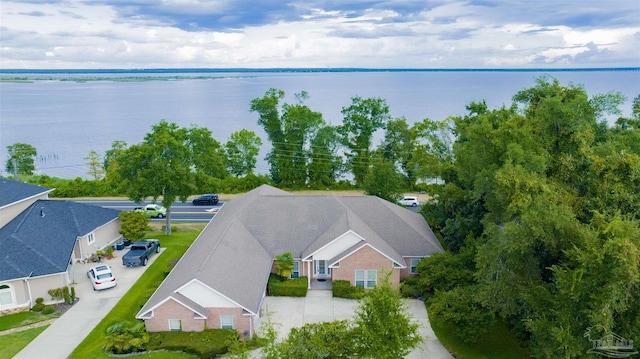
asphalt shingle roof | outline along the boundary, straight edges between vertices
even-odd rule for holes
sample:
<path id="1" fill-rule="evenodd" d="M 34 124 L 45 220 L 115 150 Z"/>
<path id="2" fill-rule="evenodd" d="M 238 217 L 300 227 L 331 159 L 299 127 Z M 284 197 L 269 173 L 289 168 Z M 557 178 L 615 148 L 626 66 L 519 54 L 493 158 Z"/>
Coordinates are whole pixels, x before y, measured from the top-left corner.
<path id="1" fill-rule="evenodd" d="M 348 231 L 352 231 L 361 236 L 371 245 L 400 264 L 404 264 L 402 256 L 425 256 L 443 250 L 421 215 L 379 198 L 370 196 L 339 197 L 331 196 L 293 195 L 267 185 L 263 185 L 225 204 L 207 226 L 138 314 L 141 317 L 194 278 L 212 288 L 252 313 L 258 312 L 275 255 L 289 251 L 298 259 L 308 256 Z"/>
<path id="2" fill-rule="evenodd" d="M 8 179 L 0 178 L 0 208 L 41 194 L 53 191 L 53 189 L 31 184 L 21 182 Z"/>
<path id="3" fill-rule="evenodd" d="M 38 200 L 15 218 L 0 229 L 0 281 L 19 278 L 40 276 L 58 273 L 66 271 L 78 236 L 83 236 L 118 218 L 119 211 L 70 201 L 46 200 Z"/>

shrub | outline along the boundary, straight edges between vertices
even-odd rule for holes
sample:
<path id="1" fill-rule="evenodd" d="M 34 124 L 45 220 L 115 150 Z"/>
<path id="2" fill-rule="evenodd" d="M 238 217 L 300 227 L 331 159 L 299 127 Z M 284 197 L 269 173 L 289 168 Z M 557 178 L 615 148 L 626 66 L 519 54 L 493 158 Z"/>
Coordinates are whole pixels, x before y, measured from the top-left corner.
<path id="1" fill-rule="evenodd" d="M 201 358 L 215 358 L 227 352 L 228 346 L 232 341 L 238 337 L 238 331 L 231 329 L 206 329 L 201 332 L 157 332 L 149 333 L 150 339 L 146 349 L 153 350 L 161 350 L 178 351 L 194 355 Z"/>
<path id="2" fill-rule="evenodd" d="M 332 282 L 332 293 L 333 297 L 345 298 L 350 299 L 359 299 L 365 296 L 365 292 L 364 287 L 352 286 L 348 280 L 336 280 Z"/>
<path id="3" fill-rule="evenodd" d="M 32 311 L 37 312 L 42 312 L 45 306 L 43 303 L 37 303 L 32 307 Z"/>
<path id="4" fill-rule="evenodd" d="M 424 297 L 420 291 L 417 286 L 418 278 L 407 278 L 403 280 L 400 286 L 400 294 L 405 298 L 419 298 Z"/>
<path id="5" fill-rule="evenodd" d="M 42 304 L 44 303 L 44 299 L 41 297 L 40 297 L 35 300 L 36 304 Z"/>
<path id="6" fill-rule="evenodd" d="M 42 310 L 42 314 L 48 315 L 54 313 L 56 310 L 54 306 L 52 305 L 46 305 Z"/>
<path id="7" fill-rule="evenodd" d="M 294 279 L 284 280 L 286 279 L 276 274 L 272 273 L 269 278 L 268 287 L 268 294 L 272 296 L 282 296 L 301 297 L 305 297 L 307 293 L 308 287 L 308 279 L 306 276 Z"/>
<path id="8" fill-rule="evenodd" d="M 111 324 L 106 331 L 106 342 L 104 349 L 109 352 L 116 354 L 124 354 L 144 351 L 149 340 L 149 333 L 147 333 L 143 322 L 133 322 L 124 321 Z"/>

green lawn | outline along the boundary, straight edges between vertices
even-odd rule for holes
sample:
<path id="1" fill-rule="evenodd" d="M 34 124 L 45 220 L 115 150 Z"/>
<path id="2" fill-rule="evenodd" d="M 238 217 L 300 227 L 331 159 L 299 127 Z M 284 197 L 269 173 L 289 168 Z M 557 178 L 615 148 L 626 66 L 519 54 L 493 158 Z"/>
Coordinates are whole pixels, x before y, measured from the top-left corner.
<path id="1" fill-rule="evenodd" d="M 159 239 L 166 249 L 143 274 L 134 285 L 135 290 L 129 290 L 110 312 L 89 334 L 71 354 L 70 358 L 88 359 L 93 358 L 111 358 L 102 352 L 102 348 L 105 342 L 104 338 L 106 328 L 113 323 L 128 320 L 134 320 L 135 315 L 153 293 L 171 269 L 170 263 L 174 264 L 184 253 L 195 239 L 201 230 L 181 230 L 173 231 L 172 235 L 168 237 L 162 233 L 151 233 L 146 237 Z M 175 353 L 165 357 L 163 353 L 152 353 L 135 358 L 160 358 L 177 357 Z"/>
<path id="2" fill-rule="evenodd" d="M 40 313 L 28 311 L 8 315 L 4 316 L 0 316 L 0 331 L 2 331 L 35 323 L 55 318 L 59 315 L 44 315 Z"/>
<path id="3" fill-rule="evenodd" d="M 0 359 L 8 359 L 13 357 L 38 336 L 42 332 L 49 326 L 44 326 L 10 334 L 2 336 L 0 336 Z"/>
<path id="4" fill-rule="evenodd" d="M 465 344 L 456 334 L 456 328 L 450 324 L 442 321 L 438 318 L 430 315 L 430 322 L 435 334 L 448 351 L 460 359 L 498 359 L 527 358 L 531 356 L 530 350 L 519 347 L 519 343 L 503 321 L 497 321 L 493 328 L 489 333 L 482 335 L 476 343 L 472 344 Z"/>

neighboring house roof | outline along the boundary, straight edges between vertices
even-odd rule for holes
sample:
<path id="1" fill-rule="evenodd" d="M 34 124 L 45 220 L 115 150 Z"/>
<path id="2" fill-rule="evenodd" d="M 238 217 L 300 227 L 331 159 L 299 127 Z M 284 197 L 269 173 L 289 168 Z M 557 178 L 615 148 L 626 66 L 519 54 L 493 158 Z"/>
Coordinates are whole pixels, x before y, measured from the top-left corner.
<path id="1" fill-rule="evenodd" d="M 38 200 L 6 225 L 0 229 L 0 281 L 28 277 L 33 277 L 66 272 L 77 238 L 86 235 L 112 221 L 118 218 L 119 211 L 70 201 L 46 200 Z"/>
<path id="2" fill-rule="evenodd" d="M 227 202 L 206 227 L 138 314 L 138 318 L 148 317 L 148 313 L 168 298 L 176 295 L 184 284 L 196 279 L 219 293 L 251 313 L 257 313 L 260 307 L 267 280 L 273 264 L 274 256 L 290 251 L 296 259 L 310 259 L 313 254 L 349 231 L 357 234 L 369 245 L 385 255 L 402 267 L 406 266 L 402 256 L 422 257 L 443 250 L 433 233 L 421 215 L 379 198 L 371 196 L 340 197 L 336 196 L 294 195 L 267 185 L 263 185 L 231 201 Z M 356 245 L 338 257 L 344 257 L 363 246 Z"/>
<path id="3" fill-rule="evenodd" d="M 40 195 L 53 191 L 53 189 L 31 184 L 21 182 L 8 179 L 0 178 L 0 208 Z"/>

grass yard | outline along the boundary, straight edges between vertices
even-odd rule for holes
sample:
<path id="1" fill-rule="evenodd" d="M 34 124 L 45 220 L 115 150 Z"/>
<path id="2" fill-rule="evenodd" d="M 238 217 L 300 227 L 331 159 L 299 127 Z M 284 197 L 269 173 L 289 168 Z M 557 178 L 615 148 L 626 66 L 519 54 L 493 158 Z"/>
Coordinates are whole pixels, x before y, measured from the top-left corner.
<path id="1" fill-rule="evenodd" d="M 107 315 L 91 332 L 79 346 L 71 353 L 70 358 L 88 359 L 93 358 L 111 358 L 103 352 L 102 348 L 105 343 L 105 331 L 108 326 L 116 322 L 135 320 L 134 317 L 160 284 L 171 269 L 170 264 L 174 264 L 185 252 L 201 231 L 201 229 L 177 229 L 168 238 L 164 233 L 156 232 L 148 234 L 146 238 L 158 238 L 166 249 L 143 274 L 133 286 Z M 152 353 L 135 358 L 172 358 L 177 357 L 178 353 Z M 191 357 L 187 355 L 183 358 Z"/>
<path id="2" fill-rule="evenodd" d="M 0 359 L 8 359 L 13 357 L 25 347 L 32 341 L 42 332 L 49 326 L 44 326 L 10 334 L 2 336 L 0 336 Z"/>
<path id="3" fill-rule="evenodd" d="M 27 325 L 51 319 L 55 318 L 59 315 L 46 315 L 35 312 L 29 311 L 27 312 L 22 312 L 8 315 L 4 316 L 0 316 L 0 331 L 2 331 Z"/>
<path id="4" fill-rule="evenodd" d="M 520 347 L 516 339 L 503 321 L 497 321 L 490 333 L 481 336 L 477 342 L 473 344 L 465 344 L 456 334 L 456 328 L 448 323 L 442 321 L 438 318 L 430 315 L 430 322 L 435 334 L 448 351 L 460 359 L 497 359 L 527 358 L 531 356 L 530 350 Z"/>

